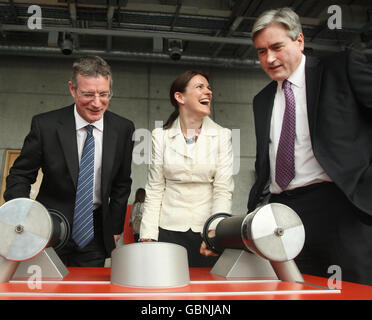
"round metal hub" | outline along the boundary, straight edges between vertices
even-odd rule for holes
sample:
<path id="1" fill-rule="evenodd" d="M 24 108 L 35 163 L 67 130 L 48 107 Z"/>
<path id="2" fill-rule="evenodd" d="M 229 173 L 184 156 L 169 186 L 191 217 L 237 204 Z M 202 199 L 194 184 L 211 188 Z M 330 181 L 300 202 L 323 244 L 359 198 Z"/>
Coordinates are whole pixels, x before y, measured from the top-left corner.
<path id="1" fill-rule="evenodd" d="M 20 234 L 21 233 L 24 231 L 24 227 L 21 225 L 17 225 L 15 228 L 15 232 Z"/>
<path id="2" fill-rule="evenodd" d="M 291 260 L 295 258 L 301 251 L 303 247 L 305 239 L 305 231 L 301 220 L 294 210 L 282 204 L 276 203 L 272 203 L 257 209 L 248 215 L 242 224 L 242 236 L 244 243 L 251 251 L 256 253 L 266 259 L 281 262 Z"/>

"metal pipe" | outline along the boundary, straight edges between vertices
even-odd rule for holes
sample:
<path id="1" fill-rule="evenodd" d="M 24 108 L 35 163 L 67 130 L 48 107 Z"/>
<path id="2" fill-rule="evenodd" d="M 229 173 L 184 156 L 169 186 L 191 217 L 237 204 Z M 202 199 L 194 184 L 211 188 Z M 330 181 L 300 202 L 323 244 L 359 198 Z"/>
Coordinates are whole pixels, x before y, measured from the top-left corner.
<path id="1" fill-rule="evenodd" d="M 68 26 L 58 27 L 53 27 L 45 26 L 41 29 L 30 29 L 25 25 L 16 25 L 4 24 L 0 26 L 0 31 L 34 32 L 48 32 L 53 31 L 62 32 L 66 32 L 89 35 L 111 36 L 122 37 L 148 38 L 152 38 L 156 36 L 168 39 L 169 38 L 175 38 L 186 41 L 206 42 L 213 43 L 221 43 L 241 45 L 252 45 L 252 40 L 248 38 L 219 37 L 173 32 L 162 32 L 146 30 L 147 31 L 129 30 L 103 29 L 82 28 L 66 27 Z"/>
<path id="2" fill-rule="evenodd" d="M 304 280 L 294 260 L 288 260 L 290 261 L 278 262 L 274 261 L 270 261 L 271 264 L 278 278 L 282 280 L 282 281 L 295 282 L 304 282 Z"/>
<path id="3" fill-rule="evenodd" d="M 52 56 L 58 58 L 74 57 L 79 55 L 98 55 L 104 58 L 115 60 L 136 61 L 154 63 L 159 62 L 179 65 L 180 64 L 204 65 L 211 66 L 229 68 L 260 68 L 259 60 L 247 59 L 242 60 L 240 59 L 232 59 L 182 55 L 182 58 L 176 62 L 170 59 L 169 55 L 164 53 L 148 53 L 138 52 L 112 51 L 108 52 L 103 50 L 76 50 L 69 56 L 64 56 L 59 48 L 51 47 L 21 46 L 9 45 L 0 45 L 0 54 L 24 55 L 33 56 L 37 55 L 40 56 Z"/>
<path id="4" fill-rule="evenodd" d="M 0 283 L 4 283 L 9 281 L 13 276 L 20 262 L 18 261 L 12 261 L 8 260 L 1 256 L 0 257 Z"/>
<path id="5" fill-rule="evenodd" d="M 218 37 L 195 34 L 176 32 L 163 32 L 147 30 L 146 31 L 132 30 L 101 29 L 66 27 L 68 26 L 58 27 L 44 27 L 41 29 L 30 30 L 26 25 L 16 25 L 4 24 L 0 26 L 0 32 L 12 31 L 17 32 L 49 32 L 53 31 L 60 32 L 66 32 L 75 34 L 79 34 L 103 36 L 128 37 L 143 38 L 148 38 L 161 37 L 165 39 L 174 38 L 186 41 L 202 42 L 239 45 L 246 46 L 254 45 L 252 39 L 245 37 Z M 344 47 L 340 44 L 324 44 L 309 42 L 305 42 L 305 47 L 327 52 L 334 52 L 341 51 Z M 372 54 L 372 49 L 367 49 L 363 51 L 366 54 Z"/>

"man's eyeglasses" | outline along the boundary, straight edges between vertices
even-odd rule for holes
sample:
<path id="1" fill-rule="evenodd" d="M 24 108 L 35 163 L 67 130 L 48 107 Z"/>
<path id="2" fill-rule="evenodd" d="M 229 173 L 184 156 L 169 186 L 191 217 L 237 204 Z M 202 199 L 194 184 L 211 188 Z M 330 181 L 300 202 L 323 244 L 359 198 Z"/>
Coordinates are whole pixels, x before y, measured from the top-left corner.
<path id="1" fill-rule="evenodd" d="M 111 99 L 113 95 L 113 93 L 111 92 L 104 92 L 100 93 L 86 92 L 81 91 L 77 88 L 75 88 L 75 90 L 80 97 L 87 101 L 92 101 L 97 97 L 102 101 L 107 101 Z"/>

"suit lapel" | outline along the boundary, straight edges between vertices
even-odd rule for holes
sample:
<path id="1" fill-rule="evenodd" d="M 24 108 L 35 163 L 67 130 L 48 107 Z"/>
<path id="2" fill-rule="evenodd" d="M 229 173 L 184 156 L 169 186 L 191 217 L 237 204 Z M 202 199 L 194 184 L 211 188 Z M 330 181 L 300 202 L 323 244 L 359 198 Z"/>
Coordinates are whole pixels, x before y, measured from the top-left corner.
<path id="1" fill-rule="evenodd" d="M 64 155 L 66 164 L 68 168 L 73 182 L 76 189 L 78 175 L 79 163 L 77 147 L 76 134 L 76 128 L 74 115 L 73 110 L 74 110 L 72 105 L 66 112 L 64 117 L 59 121 L 57 129 L 58 134 Z"/>
<path id="2" fill-rule="evenodd" d="M 306 81 L 306 90 L 307 108 L 309 127 L 311 137 L 313 142 L 313 134 L 315 130 L 316 120 L 318 108 L 318 103 L 320 90 L 321 78 L 322 73 L 323 69 L 319 62 L 318 58 L 308 57 L 306 59 L 305 71 Z"/>
<path id="3" fill-rule="evenodd" d="M 197 142 L 195 146 L 194 153 L 196 155 L 201 155 L 208 156 L 210 152 L 216 152 L 216 148 L 213 148 L 213 146 L 217 147 L 219 145 L 218 144 L 214 142 L 215 137 L 219 136 L 218 135 L 218 128 L 216 124 L 207 116 L 203 118 L 203 121 L 202 128 L 200 136 L 198 138 Z"/>
<path id="4" fill-rule="evenodd" d="M 209 146 L 208 143 L 210 143 L 210 138 L 218 135 L 217 127 L 214 123 L 209 117 L 205 117 L 203 121 L 201 134 L 199 136 L 194 150 L 190 153 L 185 142 L 185 140 L 180 127 L 179 118 L 176 119 L 173 124 L 169 131 L 169 136 L 170 140 L 169 147 L 175 152 L 185 157 L 194 158 L 197 153 L 201 154 L 206 151 Z M 200 150 L 201 147 L 205 150 Z"/>
<path id="5" fill-rule="evenodd" d="M 117 132 L 115 129 L 111 120 L 110 114 L 107 110 L 104 115 L 103 141 L 102 154 L 102 161 L 101 184 L 102 196 L 107 193 L 107 188 L 109 184 L 111 177 L 112 170 L 114 166 L 115 157 L 117 142 L 118 139 Z"/>
<path id="6" fill-rule="evenodd" d="M 268 146 L 270 141 L 270 137 L 271 119 L 274 101 L 275 96 L 277 88 L 277 82 L 273 80 L 268 86 L 259 99 L 256 104 L 255 111 L 257 118 L 257 126 L 256 130 L 258 135 L 264 139 L 256 142 L 260 144 L 259 148 L 265 148 L 264 155 L 268 150 Z"/>
<path id="7" fill-rule="evenodd" d="M 174 122 L 171 127 L 168 131 L 168 136 L 170 139 L 169 148 L 173 150 L 175 152 L 183 156 L 192 158 L 192 154 L 188 154 L 186 144 L 181 130 L 179 120 L 179 116 Z"/>

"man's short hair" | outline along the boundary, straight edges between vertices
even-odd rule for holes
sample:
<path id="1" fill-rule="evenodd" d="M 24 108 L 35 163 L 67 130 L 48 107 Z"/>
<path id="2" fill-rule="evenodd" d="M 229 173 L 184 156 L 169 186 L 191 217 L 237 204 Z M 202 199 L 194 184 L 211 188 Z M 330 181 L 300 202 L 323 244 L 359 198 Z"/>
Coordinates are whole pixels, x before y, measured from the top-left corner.
<path id="1" fill-rule="evenodd" d="M 86 77 L 99 77 L 97 76 L 109 77 L 110 81 L 110 88 L 111 92 L 113 83 L 111 69 L 109 65 L 105 60 L 98 56 L 84 56 L 76 60 L 73 64 L 72 71 L 72 75 L 71 82 L 74 87 L 77 87 L 77 75 L 79 74 Z"/>
<path id="2" fill-rule="evenodd" d="M 290 38 L 294 41 L 298 38 L 299 34 L 302 33 L 302 28 L 299 17 L 293 10 L 287 7 L 276 9 L 266 11 L 261 14 L 256 20 L 253 26 L 251 34 L 253 42 L 256 35 L 261 31 L 270 25 L 277 24 L 281 24 L 287 29 L 287 33 Z"/>

